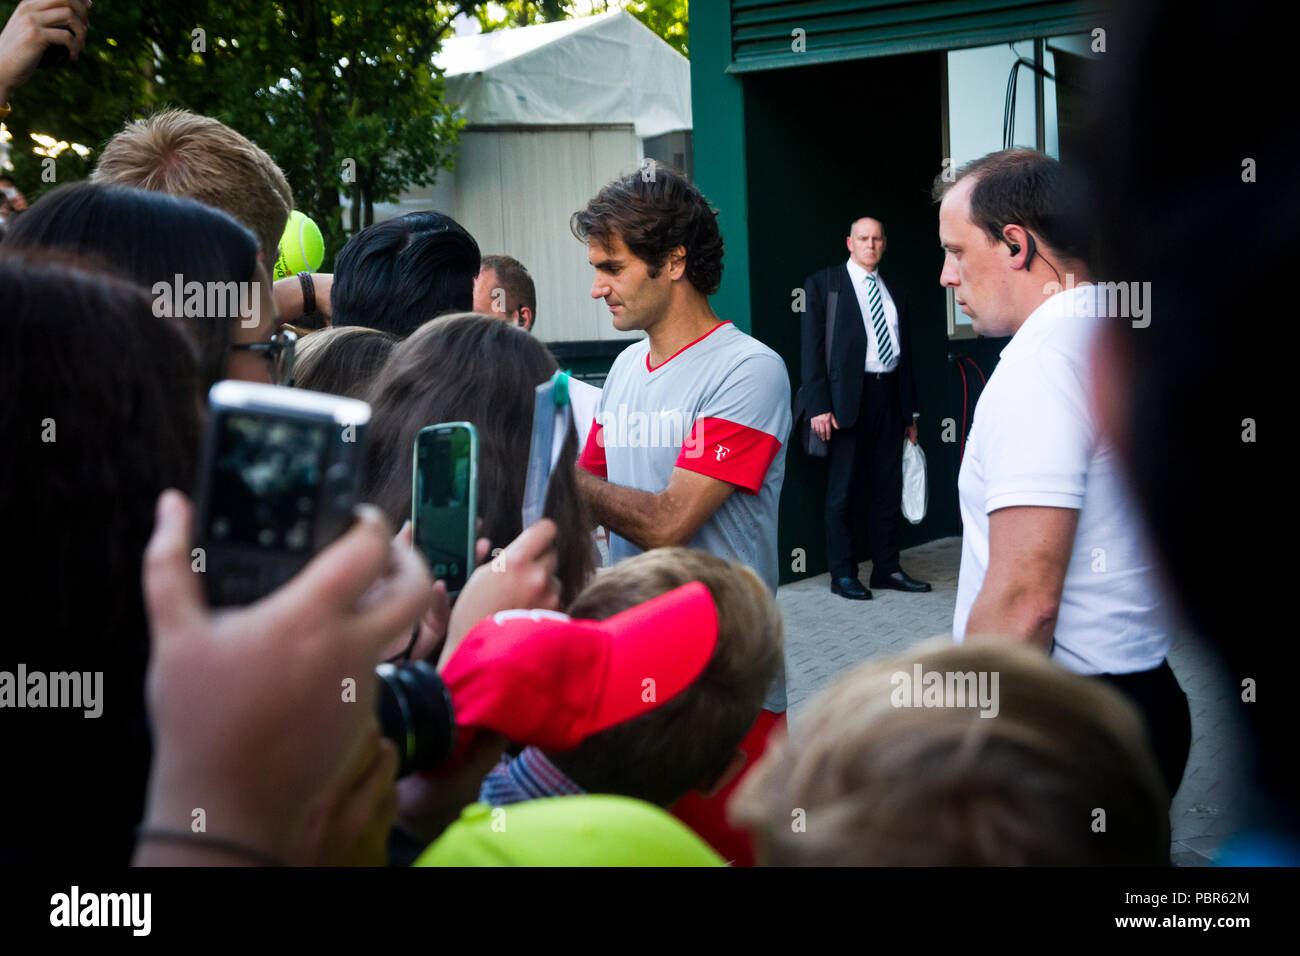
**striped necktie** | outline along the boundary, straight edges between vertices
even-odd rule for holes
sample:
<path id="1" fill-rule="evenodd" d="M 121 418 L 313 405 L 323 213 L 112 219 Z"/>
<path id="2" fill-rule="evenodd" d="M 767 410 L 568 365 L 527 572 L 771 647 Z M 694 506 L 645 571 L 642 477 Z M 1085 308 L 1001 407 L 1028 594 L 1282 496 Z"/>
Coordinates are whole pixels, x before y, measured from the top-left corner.
<path id="1" fill-rule="evenodd" d="M 876 275 L 868 272 L 867 277 L 869 281 L 868 294 L 868 300 L 871 311 L 873 328 L 875 333 L 878 354 L 881 365 L 887 367 L 893 359 L 892 343 L 888 329 L 881 295 Z"/>

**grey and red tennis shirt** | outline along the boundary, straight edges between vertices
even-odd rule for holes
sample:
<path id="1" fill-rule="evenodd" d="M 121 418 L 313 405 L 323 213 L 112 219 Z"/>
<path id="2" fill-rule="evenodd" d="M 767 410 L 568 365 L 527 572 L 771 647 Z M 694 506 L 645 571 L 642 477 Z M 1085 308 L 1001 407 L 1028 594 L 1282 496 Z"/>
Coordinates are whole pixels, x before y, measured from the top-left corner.
<path id="1" fill-rule="evenodd" d="M 667 487 L 674 468 L 679 467 L 731 483 L 737 488 L 697 532 L 689 546 L 750 566 L 775 594 L 778 580 L 777 508 L 784 476 L 785 446 L 791 426 L 789 376 L 780 355 L 725 321 L 654 368 L 649 363 L 649 340 L 638 341 L 619 354 L 606 379 L 597 413 L 578 463 L 589 471 L 616 484 L 658 495 Z M 610 558 L 615 562 L 642 552 L 638 546 L 610 531 Z M 778 712 L 786 710 L 783 673 L 764 707 Z"/>

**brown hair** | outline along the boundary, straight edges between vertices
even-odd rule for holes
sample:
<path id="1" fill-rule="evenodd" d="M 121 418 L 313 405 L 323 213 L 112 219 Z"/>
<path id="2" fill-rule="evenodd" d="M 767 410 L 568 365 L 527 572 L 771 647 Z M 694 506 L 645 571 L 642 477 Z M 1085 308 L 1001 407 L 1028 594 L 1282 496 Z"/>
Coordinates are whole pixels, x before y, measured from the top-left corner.
<path id="1" fill-rule="evenodd" d="M 711 208 L 703 195 L 679 170 L 656 161 L 633 173 L 607 184 L 583 209 L 573 214 L 570 221 L 571 232 L 581 241 L 594 240 L 606 246 L 614 235 L 619 236 L 631 252 L 648 264 L 650 278 L 656 277 L 673 249 L 684 246 L 686 255 L 685 276 L 695 289 L 705 296 L 714 294 L 721 284 L 723 243 L 716 221 L 717 211 Z"/>
<path id="2" fill-rule="evenodd" d="M 770 591 L 749 568 L 698 550 L 677 547 L 655 549 L 627 559 L 599 574 L 567 610 L 573 618 L 602 620 L 691 582 L 700 581 L 709 589 L 717 610 L 719 628 L 716 649 L 704 671 L 687 689 L 649 713 L 590 737 L 572 751 L 547 754 L 554 764 L 589 792 L 621 794 L 667 807 L 695 788 L 709 787 L 719 779 L 757 718 L 782 662 L 783 632 L 781 614 Z"/>
<path id="3" fill-rule="evenodd" d="M 753 832 L 762 863 L 785 865 L 1168 865 L 1170 842 L 1167 795 L 1138 711 L 1121 694 L 1099 681 L 1063 670 L 1034 649 L 1003 642 L 979 641 L 956 645 L 944 636 L 904 654 L 863 664 L 814 700 L 801 722 L 801 746 L 795 751 L 786 740 L 771 748 L 743 782 L 730 803 L 730 817 Z M 994 690 L 994 715 L 986 718 L 975 705 L 914 706 L 909 683 L 918 670 L 953 677 L 984 673 Z"/>
<path id="4" fill-rule="evenodd" d="M 506 294 L 506 315 L 511 316 L 522 307 L 530 308 L 532 315 L 532 326 L 536 321 L 536 296 L 534 282 L 527 270 L 518 260 L 506 255 L 487 255 L 481 259 L 480 272 L 491 269 Z"/>
<path id="5" fill-rule="evenodd" d="M 108 142 L 90 179 L 95 182 L 119 184 L 192 198 L 228 213 L 255 232 L 269 273 L 274 265 L 293 202 L 291 190 L 281 170 L 261 148 L 219 120 L 172 108 L 129 123 Z"/>
<path id="6" fill-rule="evenodd" d="M 546 347 L 522 329 L 488 316 L 462 312 L 426 322 L 395 349 L 369 393 L 373 410 L 363 497 L 380 507 L 397 527 L 410 515 L 413 447 L 420 428 L 442 422 L 467 421 L 476 426 L 479 438 L 478 499 L 481 532 L 496 547 L 505 547 L 522 532 L 522 505 L 531 441 L 535 386 L 548 380 L 558 368 Z M 559 525 L 557 573 L 562 583 L 562 600 L 567 604 L 582 587 L 594 566 L 594 549 L 574 473 L 578 438 L 571 432 L 564 445 L 547 496 L 544 513 Z"/>
<path id="7" fill-rule="evenodd" d="M 389 333 L 357 326 L 329 328 L 311 332 L 302 337 L 297 345 L 294 366 L 294 387 L 364 400 L 376 378 L 399 340 Z"/>
<path id="8" fill-rule="evenodd" d="M 1082 185 L 1058 160 L 1034 150 L 1010 149 L 991 153 L 962 165 L 952 181 L 944 180 L 944 173 L 937 175 L 932 186 L 932 198 L 938 203 L 956 183 L 968 178 L 974 179 L 969 199 L 971 222 L 983 230 L 991 242 L 1004 242 L 1003 233 L 1008 224 L 1017 224 L 1034 234 L 1060 256 L 1088 263 L 1094 259 L 1092 229 Z"/>

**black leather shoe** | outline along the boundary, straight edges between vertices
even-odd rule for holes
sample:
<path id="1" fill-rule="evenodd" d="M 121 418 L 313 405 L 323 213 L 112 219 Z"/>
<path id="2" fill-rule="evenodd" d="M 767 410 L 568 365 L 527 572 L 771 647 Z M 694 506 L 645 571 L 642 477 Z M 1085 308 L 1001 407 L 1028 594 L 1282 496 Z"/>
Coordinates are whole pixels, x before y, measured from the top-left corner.
<path id="1" fill-rule="evenodd" d="M 870 580 L 870 584 L 872 588 L 892 589 L 907 592 L 928 592 L 933 589 L 929 583 L 914 579 L 900 570 L 889 575 L 879 578 L 873 574 Z"/>
<path id="2" fill-rule="evenodd" d="M 845 578 L 832 579 L 831 588 L 832 593 L 853 600 L 872 600 L 872 593 L 855 577 L 843 577 Z"/>

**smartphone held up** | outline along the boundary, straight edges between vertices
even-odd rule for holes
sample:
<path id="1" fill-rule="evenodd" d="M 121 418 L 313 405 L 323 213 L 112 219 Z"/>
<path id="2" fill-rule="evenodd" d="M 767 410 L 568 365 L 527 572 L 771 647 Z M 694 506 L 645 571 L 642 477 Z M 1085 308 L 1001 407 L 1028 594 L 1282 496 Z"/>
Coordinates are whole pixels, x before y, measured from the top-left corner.
<path id="1" fill-rule="evenodd" d="M 415 546 L 424 556 L 434 577 L 446 582 L 449 597 L 455 598 L 473 571 L 477 520 L 478 436 L 475 426 L 467 422 L 447 422 L 424 427 L 417 435 L 413 456 L 412 505 L 412 538 Z"/>
<path id="2" fill-rule="evenodd" d="M 236 381 L 217 382 L 209 392 L 210 408 L 199 475 L 195 538 L 210 602 L 215 606 L 248 604 L 268 594 L 295 575 L 318 552 L 342 534 L 350 524 L 359 489 L 366 428 L 370 419 L 370 406 L 364 402 L 317 392 Z"/>

